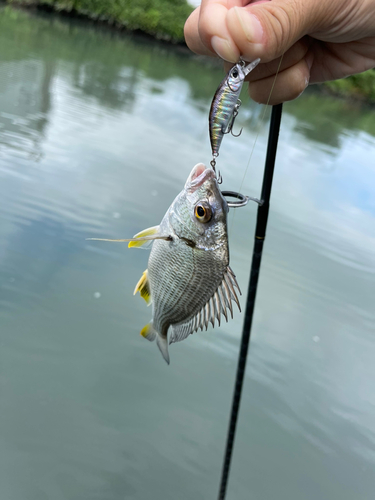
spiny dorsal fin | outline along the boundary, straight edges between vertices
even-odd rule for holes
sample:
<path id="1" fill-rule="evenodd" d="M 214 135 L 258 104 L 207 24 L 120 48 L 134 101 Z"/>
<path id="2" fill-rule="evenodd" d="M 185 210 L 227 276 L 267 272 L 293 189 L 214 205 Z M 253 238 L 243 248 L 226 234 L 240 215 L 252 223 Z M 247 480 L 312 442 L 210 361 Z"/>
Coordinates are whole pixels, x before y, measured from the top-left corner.
<path id="1" fill-rule="evenodd" d="M 235 301 L 240 311 L 241 311 L 239 302 L 235 288 L 241 293 L 234 274 L 229 265 L 224 273 L 223 280 L 213 295 L 196 315 L 183 323 L 172 325 L 169 344 L 183 340 L 193 333 L 199 330 L 207 329 L 209 323 L 215 324 L 215 318 L 217 319 L 219 326 L 222 313 L 228 322 L 227 307 L 233 318 L 233 310 L 231 300 Z"/>
<path id="2" fill-rule="evenodd" d="M 136 286 L 133 293 L 134 296 L 137 292 L 139 292 L 141 296 L 146 302 L 148 306 L 152 303 L 152 299 L 151 294 L 148 278 L 148 271 L 147 269 L 143 272 L 142 276 L 136 285 Z"/>

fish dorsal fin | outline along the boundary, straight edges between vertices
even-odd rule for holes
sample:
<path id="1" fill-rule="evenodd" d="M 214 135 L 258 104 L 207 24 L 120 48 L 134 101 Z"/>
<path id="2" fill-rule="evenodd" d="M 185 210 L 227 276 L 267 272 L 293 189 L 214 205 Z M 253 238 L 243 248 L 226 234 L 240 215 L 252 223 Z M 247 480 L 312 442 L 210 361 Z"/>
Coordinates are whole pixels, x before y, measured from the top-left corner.
<path id="1" fill-rule="evenodd" d="M 172 325 L 169 344 L 176 342 L 182 341 L 190 335 L 199 330 L 207 329 L 209 323 L 215 326 L 215 318 L 220 326 L 222 313 L 228 322 L 227 308 L 233 319 L 233 312 L 232 301 L 236 302 L 239 309 L 241 311 L 236 289 L 242 295 L 235 276 L 229 265 L 226 270 L 222 281 L 217 289 L 212 296 L 197 314 L 183 323 Z"/>
<path id="2" fill-rule="evenodd" d="M 134 296 L 137 292 L 139 292 L 141 296 L 146 302 L 148 306 L 152 303 L 152 300 L 150 288 L 148 277 L 148 271 L 147 269 L 143 272 L 142 276 L 136 285 L 136 286 L 133 293 Z"/>

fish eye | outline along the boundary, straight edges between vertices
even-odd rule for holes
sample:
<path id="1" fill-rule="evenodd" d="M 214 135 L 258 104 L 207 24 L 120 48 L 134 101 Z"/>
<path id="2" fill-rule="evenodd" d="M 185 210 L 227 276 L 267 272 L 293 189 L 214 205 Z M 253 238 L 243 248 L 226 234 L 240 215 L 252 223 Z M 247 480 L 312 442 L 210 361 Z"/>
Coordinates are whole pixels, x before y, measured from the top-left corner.
<path id="1" fill-rule="evenodd" d="M 196 219 L 200 222 L 205 223 L 209 222 L 211 220 L 212 216 L 212 211 L 209 205 L 208 205 L 204 203 L 200 203 L 198 204 L 197 204 L 194 211 Z"/>
<path id="2" fill-rule="evenodd" d="M 235 78 L 239 77 L 238 76 L 238 72 L 237 69 L 234 69 L 232 73 L 232 77 Z"/>

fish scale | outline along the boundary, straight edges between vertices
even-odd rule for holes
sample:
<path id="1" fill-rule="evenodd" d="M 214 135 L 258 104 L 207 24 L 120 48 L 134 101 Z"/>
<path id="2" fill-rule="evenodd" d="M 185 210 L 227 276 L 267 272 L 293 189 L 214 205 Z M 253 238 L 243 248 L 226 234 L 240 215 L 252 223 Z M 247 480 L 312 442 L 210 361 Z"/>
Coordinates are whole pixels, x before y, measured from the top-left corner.
<path id="1" fill-rule="evenodd" d="M 162 335 L 166 335 L 170 325 L 181 322 L 182 319 L 186 321 L 196 315 L 217 289 L 222 281 L 228 261 L 217 261 L 211 251 L 197 251 L 183 243 L 172 245 L 165 241 L 159 240 L 153 244 L 149 262 L 149 278 L 152 297 L 157 297 L 153 302 L 153 327 Z M 170 261 L 171 265 L 163 265 L 166 259 Z"/>

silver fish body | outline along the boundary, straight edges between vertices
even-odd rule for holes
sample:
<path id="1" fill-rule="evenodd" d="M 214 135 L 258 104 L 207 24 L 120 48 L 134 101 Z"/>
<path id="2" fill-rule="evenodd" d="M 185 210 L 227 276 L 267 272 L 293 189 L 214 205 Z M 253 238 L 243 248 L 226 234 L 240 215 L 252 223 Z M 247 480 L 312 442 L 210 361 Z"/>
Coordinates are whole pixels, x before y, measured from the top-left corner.
<path id="1" fill-rule="evenodd" d="M 238 102 L 240 93 L 246 76 L 258 65 L 261 59 L 257 59 L 245 67 L 241 62 L 233 66 L 223 80 L 216 91 L 211 106 L 209 116 L 209 130 L 212 153 L 213 157 L 218 157 L 220 146 L 224 135 L 231 126 L 231 120 L 233 119 L 235 108 Z"/>
<path id="2" fill-rule="evenodd" d="M 194 167 L 183 189 L 169 208 L 155 233 L 158 237 L 153 243 L 148 263 L 147 275 L 135 289 L 141 292 L 145 286 L 152 300 L 152 321 L 140 333 L 151 341 L 155 339 L 164 358 L 169 364 L 168 344 L 167 337 L 170 332 L 169 343 L 180 341 L 199 329 L 207 328 L 210 321 L 214 326 L 215 318 L 220 323 L 221 313 L 227 318 L 227 309 L 232 313 L 232 299 L 239 305 L 235 289 L 239 287 L 229 265 L 229 253 L 227 231 L 227 220 L 228 206 L 219 189 L 214 172 L 203 165 L 199 164 Z"/>

